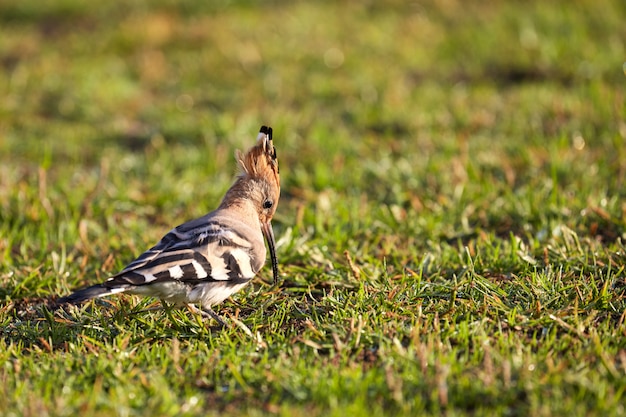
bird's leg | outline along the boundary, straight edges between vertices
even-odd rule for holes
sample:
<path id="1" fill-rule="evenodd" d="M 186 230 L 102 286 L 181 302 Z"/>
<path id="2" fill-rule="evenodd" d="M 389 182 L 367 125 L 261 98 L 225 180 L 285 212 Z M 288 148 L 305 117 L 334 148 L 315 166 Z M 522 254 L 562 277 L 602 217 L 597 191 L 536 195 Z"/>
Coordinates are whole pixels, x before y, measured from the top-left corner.
<path id="1" fill-rule="evenodd" d="M 200 309 L 191 304 L 186 305 L 192 312 L 200 315 L 206 318 L 212 318 L 217 321 L 220 327 L 227 327 L 226 322 L 216 313 L 208 306 L 202 306 Z"/>

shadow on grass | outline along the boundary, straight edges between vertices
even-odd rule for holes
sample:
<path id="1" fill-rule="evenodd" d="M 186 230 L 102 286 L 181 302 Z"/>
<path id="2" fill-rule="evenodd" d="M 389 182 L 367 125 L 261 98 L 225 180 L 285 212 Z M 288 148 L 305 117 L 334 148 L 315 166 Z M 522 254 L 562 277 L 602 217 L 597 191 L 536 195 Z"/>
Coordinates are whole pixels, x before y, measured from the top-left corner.
<path id="1" fill-rule="evenodd" d="M 198 323 L 192 319 L 181 317 L 177 309 L 160 309 L 167 319 L 163 320 L 147 311 L 140 303 L 141 308 L 117 308 L 105 300 L 95 300 L 96 308 L 92 305 L 85 307 L 66 305 L 58 305 L 56 296 L 44 298 L 31 298 L 13 301 L 2 307 L 12 320 L 1 329 L 0 333 L 7 344 L 14 344 L 26 351 L 33 350 L 41 350 L 51 352 L 55 350 L 69 351 L 69 343 L 84 343 L 85 339 L 92 339 L 104 344 L 113 344 L 115 339 L 127 328 L 135 342 L 140 340 L 145 341 L 161 339 L 181 339 L 209 335 L 222 330 L 221 326 L 209 326 L 207 322 Z"/>

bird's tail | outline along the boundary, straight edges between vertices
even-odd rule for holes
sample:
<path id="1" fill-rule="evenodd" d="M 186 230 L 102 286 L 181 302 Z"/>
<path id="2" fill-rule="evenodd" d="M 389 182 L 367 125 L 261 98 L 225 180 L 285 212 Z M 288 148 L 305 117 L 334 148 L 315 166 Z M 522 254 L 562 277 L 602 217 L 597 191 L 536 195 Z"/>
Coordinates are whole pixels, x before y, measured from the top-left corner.
<path id="1" fill-rule="evenodd" d="M 117 293 L 124 292 L 127 288 L 122 287 L 118 287 L 114 288 L 108 287 L 102 284 L 96 285 L 79 290 L 65 297 L 63 297 L 57 300 L 57 304 L 78 304 L 94 298 L 102 297 Z"/>

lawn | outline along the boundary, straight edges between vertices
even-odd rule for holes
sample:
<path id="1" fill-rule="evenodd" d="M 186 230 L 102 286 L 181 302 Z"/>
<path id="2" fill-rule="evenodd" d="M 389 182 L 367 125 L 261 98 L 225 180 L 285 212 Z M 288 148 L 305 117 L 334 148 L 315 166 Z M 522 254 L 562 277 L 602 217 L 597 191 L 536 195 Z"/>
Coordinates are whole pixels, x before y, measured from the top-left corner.
<path id="1" fill-rule="evenodd" d="M 626 416 L 626 3 L 619 0 L 462 2 L 457 0 L 356 2 L 119 0 L 93 3 L 80 0 L 0 1 L 0 414 L 8 416 L 264 416 L 485 415 Z M 231 322 L 223 331 L 183 310 L 141 311 L 159 304 L 154 300 L 123 295 L 55 311 L 55 299 L 116 273 L 176 225 L 214 210 L 236 174 L 234 151 L 252 146 L 261 124 L 272 125 L 280 164 L 282 194 L 274 222 L 281 276 L 279 287 L 271 287 L 271 269 L 267 264 L 254 283 L 214 310 Z"/>

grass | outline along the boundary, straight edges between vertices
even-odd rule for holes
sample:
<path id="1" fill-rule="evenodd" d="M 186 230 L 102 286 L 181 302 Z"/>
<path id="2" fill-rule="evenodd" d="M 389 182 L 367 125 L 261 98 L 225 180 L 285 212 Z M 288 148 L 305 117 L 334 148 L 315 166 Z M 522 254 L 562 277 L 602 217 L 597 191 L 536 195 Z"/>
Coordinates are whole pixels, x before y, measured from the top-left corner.
<path id="1" fill-rule="evenodd" d="M 40 1 L 0 2 L 0 414 L 9 416 L 118 415 L 269 415 L 292 416 L 397 415 L 623 415 L 626 392 L 626 172 L 625 6 L 617 0 L 562 2 L 362 2 L 213 2 L 133 1 L 89 4 L 76 0 Z M 219 332 L 183 310 L 141 312 L 155 301 L 129 297 L 110 298 L 64 312 L 51 310 L 56 298 L 117 272 L 175 225 L 213 210 L 234 177 L 234 149 L 249 147 L 260 124 L 272 124 L 281 165 L 282 196 L 274 224 L 283 283 L 276 289 L 267 285 L 272 274 L 267 266 L 253 285 L 217 308 L 233 325 Z"/>

